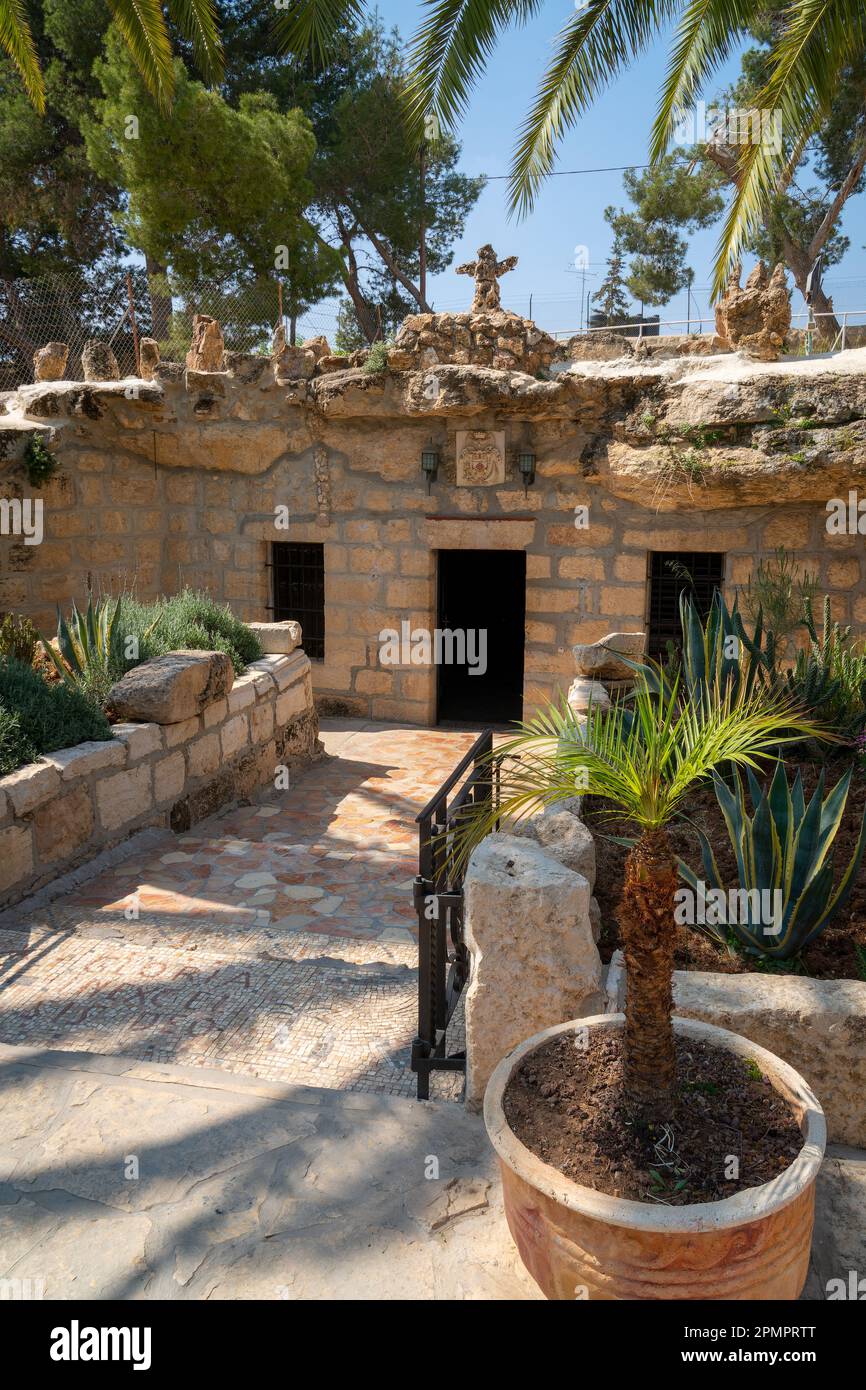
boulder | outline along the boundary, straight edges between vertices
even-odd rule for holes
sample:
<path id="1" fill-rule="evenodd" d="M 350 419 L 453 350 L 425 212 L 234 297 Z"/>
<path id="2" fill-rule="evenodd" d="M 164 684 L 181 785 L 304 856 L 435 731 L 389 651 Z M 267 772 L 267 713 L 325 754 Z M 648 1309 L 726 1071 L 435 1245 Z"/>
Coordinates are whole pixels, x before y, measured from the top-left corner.
<path id="1" fill-rule="evenodd" d="M 301 645 L 302 637 L 301 625 L 293 620 L 279 622 L 263 623 L 251 622 L 246 625 L 258 637 L 265 655 L 277 654 L 288 655 Z"/>
<path id="2" fill-rule="evenodd" d="M 287 342 L 284 324 L 279 324 L 273 334 L 271 346 L 271 359 L 275 379 L 280 382 L 298 380 L 310 380 L 316 372 L 317 354 L 306 345 L 293 345 Z"/>
<path id="3" fill-rule="evenodd" d="M 153 369 L 153 380 L 159 383 L 175 383 L 184 381 L 186 369 L 183 364 L 168 360 L 162 360 Z"/>
<path id="4" fill-rule="evenodd" d="M 320 360 L 324 357 L 329 357 L 333 355 L 332 349 L 327 339 L 323 334 L 304 340 L 303 346 L 305 350 L 313 352 L 316 362 Z"/>
<path id="5" fill-rule="evenodd" d="M 85 382 L 98 382 L 120 380 L 120 372 L 117 360 L 110 345 L 96 340 L 88 340 L 82 353 L 82 365 Z"/>
<path id="6" fill-rule="evenodd" d="M 196 717 L 210 704 L 225 697 L 232 688 L 234 677 L 231 661 L 225 653 L 178 650 L 144 663 L 129 671 L 113 686 L 108 698 L 108 705 L 114 715 L 121 720 L 170 725 Z"/>
<path id="7" fill-rule="evenodd" d="M 251 354 L 227 350 L 224 354 L 224 367 L 229 376 L 246 385 L 252 385 L 263 384 L 266 377 L 270 372 L 271 361 L 269 357 L 261 354 Z"/>
<path id="8" fill-rule="evenodd" d="M 142 378 L 149 381 L 155 378 L 157 368 L 160 364 L 160 349 L 159 344 L 155 339 L 145 338 L 140 341 L 139 354 L 139 371 Z"/>
<path id="9" fill-rule="evenodd" d="M 611 633 L 596 643 L 574 646 L 573 651 L 579 676 L 593 678 L 597 680 L 622 680 L 632 678 L 634 673 L 627 665 L 616 658 L 618 652 L 634 660 L 643 660 L 646 644 L 646 635 L 642 633 Z"/>
<path id="10" fill-rule="evenodd" d="M 208 315 L 196 314 L 193 319 L 193 334 L 191 347 L 186 356 L 186 367 L 195 371 L 208 372 L 218 372 L 223 369 L 224 341 L 219 322 Z"/>
<path id="11" fill-rule="evenodd" d="M 465 997 L 468 1107 L 479 1108 L 488 1079 L 501 1058 L 518 1043 L 543 1028 L 601 1010 L 601 962 L 592 931 L 589 883 L 532 841 L 496 833 L 485 840 L 472 854 L 465 880 L 465 938 L 472 960 L 472 978 Z"/>
<path id="12" fill-rule="evenodd" d="M 594 839 L 592 834 L 576 813 L 563 808 L 567 803 L 558 804 L 518 823 L 514 830 L 518 837 L 531 839 L 540 844 L 547 852 L 573 871 L 580 874 L 588 881 L 590 888 L 594 888 L 596 875 L 596 859 Z"/>
<path id="13" fill-rule="evenodd" d="M 68 345 L 58 341 L 52 341 L 37 350 L 33 357 L 34 371 L 34 382 L 65 380 L 69 349 Z"/>

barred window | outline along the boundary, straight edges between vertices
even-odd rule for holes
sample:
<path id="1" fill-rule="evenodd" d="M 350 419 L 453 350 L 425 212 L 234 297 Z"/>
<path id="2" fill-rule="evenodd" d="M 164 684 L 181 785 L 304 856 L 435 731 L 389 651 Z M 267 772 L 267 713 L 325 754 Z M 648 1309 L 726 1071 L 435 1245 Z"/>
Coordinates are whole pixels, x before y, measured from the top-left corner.
<path id="1" fill-rule="evenodd" d="M 325 660 L 324 543 L 273 543 L 272 552 L 273 582 L 273 615 L 275 621 L 296 620 L 301 624 L 303 632 L 303 647 L 311 660 Z"/>

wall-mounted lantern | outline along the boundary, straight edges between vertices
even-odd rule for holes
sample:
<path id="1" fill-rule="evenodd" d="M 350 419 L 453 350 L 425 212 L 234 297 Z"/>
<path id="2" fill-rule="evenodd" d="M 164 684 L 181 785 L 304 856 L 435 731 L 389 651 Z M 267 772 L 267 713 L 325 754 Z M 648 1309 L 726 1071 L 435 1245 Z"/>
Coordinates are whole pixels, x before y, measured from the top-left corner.
<path id="1" fill-rule="evenodd" d="M 432 491 L 432 482 L 437 479 L 440 463 L 440 455 L 432 440 L 422 452 L 421 461 L 422 472 L 427 480 L 428 494 Z"/>
<path id="2" fill-rule="evenodd" d="M 524 486 L 524 492 L 528 497 L 528 488 L 534 484 L 536 479 L 536 455 L 528 449 L 520 451 L 518 458 L 518 467 Z"/>

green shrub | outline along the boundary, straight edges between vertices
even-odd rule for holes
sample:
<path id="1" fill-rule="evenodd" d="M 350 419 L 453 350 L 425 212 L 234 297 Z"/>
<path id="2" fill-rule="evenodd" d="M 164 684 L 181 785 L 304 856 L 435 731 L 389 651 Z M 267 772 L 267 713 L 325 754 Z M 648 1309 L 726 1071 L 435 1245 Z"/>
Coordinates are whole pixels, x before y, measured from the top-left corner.
<path id="1" fill-rule="evenodd" d="M 140 604 L 128 598 L 123 600 L 122 627 L 125 650 L 130 651 L 129 638 L 134 639 L 133 648 L 137 648 L 137 655 L 127 661 L 127 668 L 170 651 L 181 649 L 222 651 L 229 655 L 236 675 L 242 674 L 248 664 L 261 658 L 262 648 L 255 634 L 233 614 L 228 606 L 220 606 L 206 594 L 187 589 L 174 597 L 161 599 L 152 604 Z"/>
<path id="2" fill-rule="evenodd" d="M 12 658 L 0 658 L 0 706 L 7 718 L 4 726 L 6 757 L 11 757 L 10 748 L 16 752 L 16 767 L 44 753 L 92 740 L 105 742 L 113 736 L 107 720 L 93 700 L 80 690 L 61 682 L 50 684 L 35 670 Z M 10 714 L 18 727 L 8 722 Z"/>
<path id="3" fill-rule="evenodd" d="M 23 733 L 18 715 L 0 704 L 0 775 L 4 776 L 22 765 L 35 760 L 38 755 L 34 747 Z"/>
<path id="4" fill-rule="evenodd" d="M 33 664 L 39 633 L 28 617 L 5 614 L 0 622 L 0 657 L 10 656 L 28 666 Z"/>
<path id="5" fill-rule="evenodd" d="M 786 673 L 787 685 L 800 706 L 848 743 L 858 738 L 866 728 L 866 654 L 861 643 L 855 642 L 850 625 L 843 628 L 832 619 L 830 598 L 824 598 L 822 630 L 820 636 L 814 620 L 811 599 L 804 603 L 804 623 L 810 639 L 808 648 L 799 651 L 793 670 Z"/>

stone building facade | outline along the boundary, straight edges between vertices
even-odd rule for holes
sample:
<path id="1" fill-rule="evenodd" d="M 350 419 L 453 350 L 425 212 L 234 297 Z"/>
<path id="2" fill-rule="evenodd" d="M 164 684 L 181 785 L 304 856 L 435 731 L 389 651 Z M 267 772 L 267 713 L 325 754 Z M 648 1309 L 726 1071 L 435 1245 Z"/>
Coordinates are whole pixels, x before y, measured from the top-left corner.
<path id="1" fill-rule="evenodd" d="M 382 633 L 433 633 L 468 616 L 488 630 L 493 680 L 519 682 L 522 713 L 567 687 L 575 671 L 571 648 L 617 630 L 652 629 L 659 563 L 712 565 L 729 593 L 780 545 L 818 575 L 839 619 L 866 628 L 866 559 L 857 521 L 857 488 L 866 496 L 866 348 L 815 361 L 750 362 L 737 355 L 616 355 L 613 360 L 576 361 L 528 322 L 497 309 L 482 314 L 416 317 L 408 322 L 387 358 L 361 367 L 313 350 L 272 359 L 226 354 L 220 372 L 157 364 L 151 381 L 40 382 L 0 398 L 0 610 L 26 613 L 53 632 L 55 604 L 84 599 L 86 588 L 134 588 L 143 599 L 187 585 L 206 588 L 247 620 L 298 618 L 315 639 L 314 684 L 321 709 L 427 725 L 444 717 L 442 669 L 422 659 L 383 660 Z M 29 485 L 25 460 L 33 436 L 42 437 L 60 466 L 47 485 Z M 42 541 L 15 533 L 15 502 L 42 500 Z M 828 503 L 853 498 L 847 526 L 828 529 Z M 495 653 L 507 645 L 512 665 L 504 677 Z M 468 567 L 454 569 L 454 553 L 466 555 Z M 319 604 L 321 613 L 286 611 Z"/>

